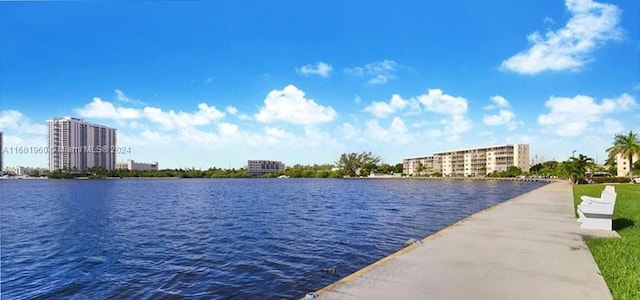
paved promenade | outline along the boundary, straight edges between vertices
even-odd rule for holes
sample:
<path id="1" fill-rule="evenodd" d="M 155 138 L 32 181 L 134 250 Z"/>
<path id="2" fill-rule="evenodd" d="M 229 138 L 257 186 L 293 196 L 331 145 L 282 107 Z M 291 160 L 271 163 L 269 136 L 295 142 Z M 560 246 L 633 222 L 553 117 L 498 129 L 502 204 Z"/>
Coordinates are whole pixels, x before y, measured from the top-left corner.
<path id="1" fill-rule="evenodd" d="M 579 299 L 611 299 L 610 293 L 582 237 L 584 233 L 604 234 L 608 232 L 593 232 L 581 230 L 574 216 L 571 185 L 564 182 L 555 182 L 476 214 L 386 258 L 339 281 L 317 292 L 320 300 L 339 299 Z"/>

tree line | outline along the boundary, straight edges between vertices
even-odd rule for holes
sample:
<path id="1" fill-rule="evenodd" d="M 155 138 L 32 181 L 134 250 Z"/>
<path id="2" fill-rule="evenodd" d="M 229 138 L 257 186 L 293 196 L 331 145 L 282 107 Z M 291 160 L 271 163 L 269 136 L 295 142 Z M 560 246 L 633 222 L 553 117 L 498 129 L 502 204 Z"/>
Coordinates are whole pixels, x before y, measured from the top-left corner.
<path id="1" fill-rule="evenodd" d="M 522 170 L 516 166 L 511 166 L 505 171 L 488 174 L 489 177 L 515 177 L 523 175 L 548 178 L 568 178 L 574 183 L 585 182 L 585 172 L 608 172 L 614 175 L 633 177 L 634 172 L 640 175 L 640 160 L 633 161 L 634 155 L 640 155 L 640 141 L 636 133 L 630 130 L 629 134 L 620 134 L 615 136 L 612 146 L 606 150 L 609 156 L 604 166 L 596 166 L 593 159 L 583 154 L 579 154 L 561 162 L 553 160 L 535 164 L 528 171 Z M 352 152 L 341 154 L 334 164 L 308 165 L 297 164 L 287 167 L 283 171 L 265 174 L 260 177 L 277 177 L 284 175 L 294 178 L 324 178 L 365 177 L 371 174 L 382 174 L 386 175 L 403 173 L 403 163 L 392 165 L 381 162 L 381 158 L 369 152 Z M 248 178 L 253 177 L 246 168 L 238 168 L 225 169 L 213 167 L 205 170 L 191 168 L 183 169 L 144 170 L 128 170 L 124 169 L 108 170 L 96 167 L 80 172 L 73 170 L 59 170 L 45 174 L 50 178 L 74 178 L 80 176 L 95 178 L 117 177 L 121 178 L 130 177 L 166 177 L 189 178 Z M 615 158 L 619 155 L 633 167 L 625 174 L 617 174 L 616 162 Z M 443 176 L 439 172 L 430 176 Z"/>
<path id="2" fill-rule="evenodd" d="M 538 174 L 546 176 L 556 176 L 560 178 L 568 178 L 573 184 L 583 183 L 587 181 L 586 172 L 606 172 L 612 174 L 613 176 L 628 177 L 628 179 L 612 179 L 612 181 L 628 182 L 636 174 L 640 174 L 640 160 L 633 161 L 634 156 L 640 156 L 640 140 L 635 132 L 631 131 L 627 134 L 619 134 L 614 136 L 613 145 L 605 150 L 608 154 L 608 158 L 603 166 L 597 166 L 593 159 L 583 154 L 578 154 L 578 156 L 573 156 L 562 162 L 550 161 L 534 165 L 530 169 L 530 174 Z M 627 162 L 630 167 L 625 174 L 617 174 L 617 164 L 616 157 L 619 156 Z"/>
<path id="3" fill-rule="evenodd" d="M 294 178 L 334 178 L 368 176 L 372 174 L 387 174 L 402 173 L 402 164 L 391 165 L 380 163 L 381 159 L 369 152 L 341 154 L 335 164 L 307 165 L 297 164 L 286 167 L 283 171 L 264 174 L 259 177 L 270 178 L 284 175 Z M 151 178 L 158 177 L 181 178 L 250 178 L 255 177 L 245 168 L 237 168 L 225 169 L 214 167 L 205 170 L 190 168 L 151 170 L 138 170 L 118 169 L 110 170 L 100 167 L 93 167 L 84 171 L 70 170 L 57 170 L 46 174 L 47 178 L 64 179 L 81 177 L 96 178 L 123 178 L 144 177 Z"/>

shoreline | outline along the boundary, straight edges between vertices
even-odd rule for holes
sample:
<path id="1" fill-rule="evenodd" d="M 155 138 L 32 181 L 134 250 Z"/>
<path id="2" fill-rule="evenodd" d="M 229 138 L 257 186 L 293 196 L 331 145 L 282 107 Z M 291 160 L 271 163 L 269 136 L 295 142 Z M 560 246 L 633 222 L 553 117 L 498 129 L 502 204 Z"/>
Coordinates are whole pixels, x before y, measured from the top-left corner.
<path id="1" fill-rule="evenodd" d="M 356 177 L 344 178 L 347 179 L 404 179 L 427 180 L 474 180 L 497 181 L 517 181 L 540 182 L 547 182 L 549 183 L 559 181 L 564 181 L 563 179 L 539 178 L 527 178 L 505 177 L 421 177 L 405 176 L 401 177 L 391 176 L 371 176 L 367 177 Z"/>
<path id="2" fill-rule="evenodd" d="M 304 177 L 274 178 L 250 177 L 166 177 L 162 176 L 152 177 L 106 177 L 92 178 L 87 176 L 72 178 L 54 178 L 40 177 L 18 176 L 8 177 L 0 178 L 2 180 L 76 180 L 110 180 L 133 179 L 139 180 L 154 179 L 236 179 L 310 179 L 333 179 L 362 180 L 385 179 L 408 180 L 449 180 L 472 181 L 476 180 L 493 181 L 516 181 L 539 182 L 545 182 L 549 183 L 561 181 L 565 179 L 531 178 L 513 178 L 491 177 L 414 177 L 406 176 L 402 177 L 396 176 L 378 176 L 358 177 L 328 178 Z"/>
<path id="3" fill-rule="evenodd" d="M 322 299 L 387 299 L 391 297 L 403 299 L 468 299 L 472 298 L 493 299 L 582 299 L 584 295 L 592 296 L 583 299 L 611 299 L 611 295 L 583 239 L 585 235 L 597 235 L 608 236 L 603 232 L 582 232 L 575 221 L 571 189 L 569 183 L 557 182 L 541 187 L 477 212 L 422 239 L 418 242 L 401 249 L 306 296 L 308 298 L 318 297 Z"/>
<path id="4" fill-rule="evenodd" d="M 428 242 L 456 228 L 469 220 L 473 219 L 476 216 L 497 208 L 506 203 L 534 192 L 548 185 L 544 185 L 540 187 L 497 204 L 474 213 L 427 236 L 421 239 L 417 242 L 404 247 L 389 255 L 380 259 L 372 264 L 368 265 L 361 269 L 342 278 L 337 281 L 314 292 L 318 297 L 333 290 L 339 286 L 352 281 L 360 277 L 374 269 L 390 261 L 411 251 L 420 245 Z M 468 179 L 461 177 L 456 178 L 423 178 L 426 179 L 450 179 L 457 180 Z"/>

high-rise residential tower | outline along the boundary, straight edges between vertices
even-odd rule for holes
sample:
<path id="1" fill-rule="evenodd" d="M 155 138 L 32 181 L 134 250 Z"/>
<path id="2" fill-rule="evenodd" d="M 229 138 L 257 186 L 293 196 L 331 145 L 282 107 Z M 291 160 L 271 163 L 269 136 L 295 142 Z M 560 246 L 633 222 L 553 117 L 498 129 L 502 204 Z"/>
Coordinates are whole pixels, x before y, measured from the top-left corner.
<path id="1" fill-rule="evenodd" d="M 116 159 L 116 129 L 101 125 L 90 123 L 78 118 L 66 117 L 47 120 L 48 126 L 49 166 L 50 171 L 60 170 L 81 171 L 93 167 L 100 167 L 110 170 L 115 169 Z"/>

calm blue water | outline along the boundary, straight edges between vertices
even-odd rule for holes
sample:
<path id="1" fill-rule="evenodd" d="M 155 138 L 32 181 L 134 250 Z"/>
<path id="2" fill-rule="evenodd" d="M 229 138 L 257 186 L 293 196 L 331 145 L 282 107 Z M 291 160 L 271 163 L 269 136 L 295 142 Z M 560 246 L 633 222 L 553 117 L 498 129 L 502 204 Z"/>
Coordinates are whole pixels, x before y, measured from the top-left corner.
<path id="1" fill-rule="evenodd" d="M 307 293 L 321 288 L 401 248 L 408 238 L 422 238 L 475 212 L 544 185 L 533 182 L 410 180 L 270 179 L 161 179 L 153 180 L 0 180 L 1 299 L 38 299 L 61 298 L 81 299 L 134 298 L 139 299 L 178 298 L 301 298 Z M 337 273 L 332 275 L 322 269 L 336 266 Z"/>

